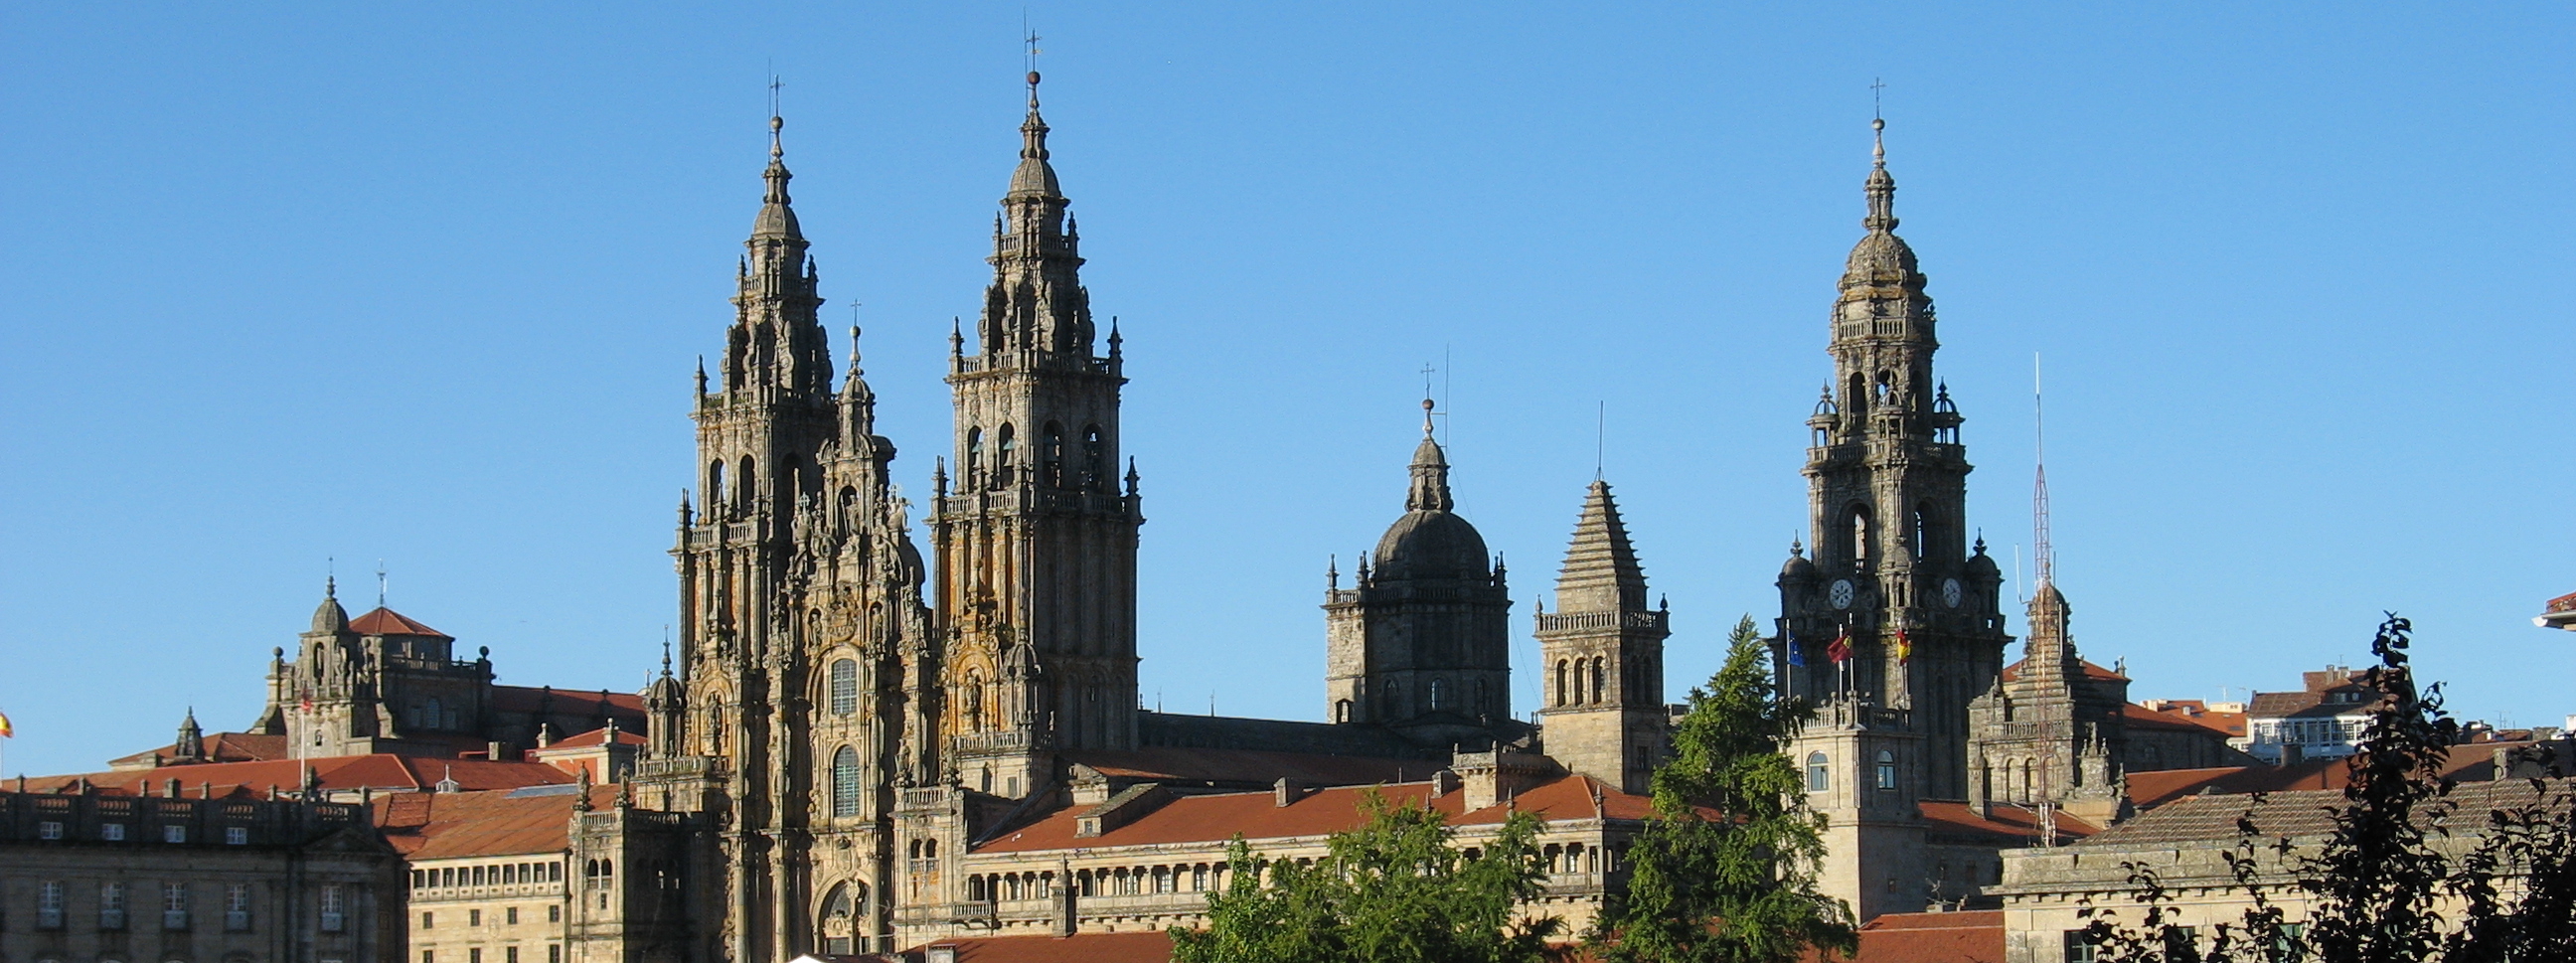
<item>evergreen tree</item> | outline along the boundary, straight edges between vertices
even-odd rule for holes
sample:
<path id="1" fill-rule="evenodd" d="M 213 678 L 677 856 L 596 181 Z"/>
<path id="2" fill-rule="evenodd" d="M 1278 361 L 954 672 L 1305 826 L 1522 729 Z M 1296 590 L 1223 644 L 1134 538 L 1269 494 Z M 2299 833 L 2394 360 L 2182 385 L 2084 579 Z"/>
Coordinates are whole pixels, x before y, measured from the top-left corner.
<path id="1" fill-rule="evenodd" d="M 1514 920 L 1516 905 L 1537 895 L 1545 864 L 1536 839 L 1542 823 L 1528 813 L 1512 812 L 1497 834 L 1472 855 L 1460 852 L 1442 814 L 1422 806 L 1392 804 L 1372 790 L 1361 799 L 1366 825 L 1330 837 L 1327 857 L 1309 864 L 1259 858 L 1239 836 L 1230 846 L 1226 887 L 1210 895 L 1207 929 L 1171 928 L 1175 963 L 1539 963 L 1547 957 L 1547 940 L 1562 924 L 1553 918 Z"/>
<path id="2" fill-rule="evenodd" d="M 1806 809 L 1803 787 L 1783 747 L 1813 711 L 1802 703 L 1781 698 L 1769 674 L 1769 651 L 1748 614 L 1732 631 L 1727 660 L 1705 687 L 1691 690 L 1688 713 L 1674 735 L 1674 756 L 1653 778 L 1653 815 L 1624 858 L 1629 876 L 1625 889 L 1611 892 L 1588 942 L 1609 963 L 1783 963 L 1807 957 L 1813 948 L 1854 951 L 1856 942 L 1849 906 L 1817 891 L 1816 871 L 1823 854 L 1822 818 Z"/>

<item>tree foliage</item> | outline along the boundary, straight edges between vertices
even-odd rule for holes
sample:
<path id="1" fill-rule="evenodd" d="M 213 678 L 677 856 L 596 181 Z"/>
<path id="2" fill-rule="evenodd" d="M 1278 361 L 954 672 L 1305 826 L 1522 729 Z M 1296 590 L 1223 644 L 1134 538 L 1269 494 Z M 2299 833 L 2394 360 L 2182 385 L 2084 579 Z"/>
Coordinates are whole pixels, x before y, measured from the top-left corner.
<path id="1" fill-rule="evenodd" d="M 1555 918 L 1515 919 L 1516 905 L 1538 895 L 1545 862 L 1536 841 L 1542 823 L 1529 813 L 1515 812 L 1473 856 L 1459 850 L 1442 814 L 1422 806 L 1392 804 L 1372 790 L 1361 799 L 1367 823 L 1329 838 L 1327 856 L 1310 864 L 1260 858 L 1240 836 L 1229 847 L 1227 886 L 1210 895 L 1207 929 L 1171 928 L 1175 963 L 1537 963 L 1547 957 L 1547 939 L 1562 926 Z"/>
<path id="2" fill-rule="evenodd" d="M 1610 893 L 1588 943 L 1609 963 L 1770 963 L 1802 959 L 1813 947 L 1851 952 L 1856 945 L 1849 906 L 1817 891 L 1816 871 L 1824 854 L 1822 817 L 1806 809 L 1802 783 L 1784 748 L 1813 710 L 1779 695 L 1769 672 L 1768 649 L 1748 615 L 1733 629 L 1726 661 L 1705 687 L 1691 690 L 1688 713 L 1675 731 L 1673 759 L 1653 776 L 1654 815 L 1626 853 L 1627 886 Z"/>
<path id="3" fill-rule="evenodd" d="M 2567 959 L 2576 955 L 2576 801 L 2562 781 L 2532 780 L 2534 805 L 2491 810 L 2481 839 L 2469 848 L 2439 845 L 2455 812 L 2454 783 L 2442 774 L 2461 729 L 2445 710 L 2439 684 L 2419 686 L 2410 667 L 2411 623 L 2391 613 L 2378 630 L 2371 648 L 2379 663 L 2365 673 L 2365 684 L 2382 695 L 2349 767 L 2343 803 L 2331 810 L 2334 828 L 2311 853 L 2295 854 L 2295 840 L 2267 836 L 2251 816 L 2238 819 L 2238 841 L 2228 860 L 2237 888 L 2248 894 L 2249 906 L 2236 922 L 2217 924 L 2209 946 L 2175 938 L 2170 895 L 2149 866 L 2129 862 L 2131 899 L 2142 907 L 2138 925 L 2124 925 L 2116 912 L 2089 909 L 2086 937 L 2103 963 L 2263 963 L 2312 955 L 2320 963 L 2373 963 L 2396 960 L 2436 963 L 2501 963 L 2508 959 Z M 2300 892 L 2310 903 L 2303 919 L 2293 922 L 2269 895 L 2275 887 Z M 2286 863 L 2295 877 L 2285 883 L 2265 878 L 2266 850 L 2274 867 Z"/>

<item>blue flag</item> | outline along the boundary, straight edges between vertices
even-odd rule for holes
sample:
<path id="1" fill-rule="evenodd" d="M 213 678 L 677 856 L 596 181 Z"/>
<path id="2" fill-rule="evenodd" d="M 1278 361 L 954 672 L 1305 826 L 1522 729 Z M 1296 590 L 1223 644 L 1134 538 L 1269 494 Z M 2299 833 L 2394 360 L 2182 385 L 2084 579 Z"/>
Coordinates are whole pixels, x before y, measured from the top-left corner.
<path id="1" fill-rule="evenodd" d="M 1787 654 L 1787 664 L 1792 667 L 1806 667 L 1806 661 L 1799 641 L 1795 639 L 1794 635 L 1784 631 L 1785 646 Z"/>

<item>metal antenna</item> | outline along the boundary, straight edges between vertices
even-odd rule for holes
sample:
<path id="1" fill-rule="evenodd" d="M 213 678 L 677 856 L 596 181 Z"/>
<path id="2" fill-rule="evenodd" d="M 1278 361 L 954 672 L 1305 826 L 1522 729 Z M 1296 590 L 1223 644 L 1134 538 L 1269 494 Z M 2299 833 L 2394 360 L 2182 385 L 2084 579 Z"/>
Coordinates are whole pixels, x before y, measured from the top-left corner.
<path id="1" fill-rule="evenodd" d="M 386 607 L 387 587 L 388 583 L 387 576 L 387 570 L 381 558 L 375 573 L 379 581 L 379 608 Z"/>
<path id="2" fill-rule="evenodd" d="M 2034 565 L 2035 584 L 2042 586 L 2050 584 L 2053 574 L 2053 547 L 2051 541 L 2051 510 L 2044 466 L 2044 412 L 2040 354 L 2034 352 L 2035 485 L 2034 490 Z"/>
<path id="3" fill-rule="evenodd" d="M 1606 459 L 1606 400 L 1596 400 L 1596 482 L 1604 478 L 1604 463 Z"/>

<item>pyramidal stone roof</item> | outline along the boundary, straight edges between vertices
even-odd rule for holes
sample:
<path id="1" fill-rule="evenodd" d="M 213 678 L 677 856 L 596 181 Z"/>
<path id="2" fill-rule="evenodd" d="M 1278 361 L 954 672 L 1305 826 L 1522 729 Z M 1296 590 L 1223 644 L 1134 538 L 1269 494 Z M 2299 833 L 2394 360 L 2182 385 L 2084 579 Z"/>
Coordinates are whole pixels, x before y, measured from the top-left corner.
<path id="1" fill-rule="evenodd" d="M 1646 608 L 1646 586 L 1643 571 L 1607 483 L 1598 479 L 1591 484 L 1558 580 L 1557 603 L 1559 612 L 1641 610 Z"/>

